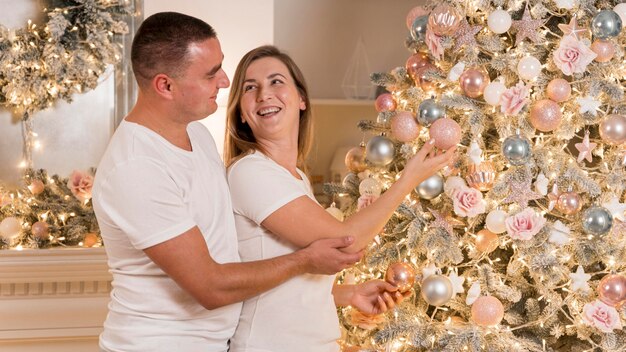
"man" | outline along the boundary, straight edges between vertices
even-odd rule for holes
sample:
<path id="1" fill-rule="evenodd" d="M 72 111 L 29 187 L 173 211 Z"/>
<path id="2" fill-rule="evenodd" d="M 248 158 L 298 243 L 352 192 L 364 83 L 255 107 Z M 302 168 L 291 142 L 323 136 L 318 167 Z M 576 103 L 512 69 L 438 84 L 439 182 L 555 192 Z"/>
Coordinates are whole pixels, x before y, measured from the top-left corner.
<path id="1" fill-rule="evenodd" d="M 140 27 L 132 44 L 131 59 L 139 90 L 136 104 L 114 134 L 98 168 L 93 193 L 94 208 L 101 230 L 114 282 L 109 310 L 99 345 L 105 351 L 226 351 L 238 319 L 241 301 L 270 289 L 295 276 L 305 273 L 333 274 L 357 261 L 361 255 L 343 253 L 339 249 L 353 243 L 351 238 L 318 241 L 298 252 L 269 260 L 239 263 L 233 214 L 223 166 L 210 133 L 197 121 L 215 112 L 217 108 L 216 99 L 219 89 L 228 87 L 230 83 L 222 68 L 223 55 L 216 34 L 208 24 L 195 18 L 177 13 L 160 13 L 147 18 Z"/>

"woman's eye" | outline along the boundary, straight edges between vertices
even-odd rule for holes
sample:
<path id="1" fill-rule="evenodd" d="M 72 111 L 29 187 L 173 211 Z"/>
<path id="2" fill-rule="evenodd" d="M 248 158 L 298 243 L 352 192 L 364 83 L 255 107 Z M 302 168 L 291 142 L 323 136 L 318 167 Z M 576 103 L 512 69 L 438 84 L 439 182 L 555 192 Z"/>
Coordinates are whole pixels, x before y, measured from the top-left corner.
<path id="1" fill-rule="evenodd" d="M 247 85 L 249 86 L 244 86 L 243 91 L 246 92 L 253 89 L 254 87 L 255 86 Z"/>
<path id="2" fill-rule="evenodd" d="M 283 83 L 282 80 L 278 79 L 275 79 L 271 81 L 272 84 L 281 83 Z"/>

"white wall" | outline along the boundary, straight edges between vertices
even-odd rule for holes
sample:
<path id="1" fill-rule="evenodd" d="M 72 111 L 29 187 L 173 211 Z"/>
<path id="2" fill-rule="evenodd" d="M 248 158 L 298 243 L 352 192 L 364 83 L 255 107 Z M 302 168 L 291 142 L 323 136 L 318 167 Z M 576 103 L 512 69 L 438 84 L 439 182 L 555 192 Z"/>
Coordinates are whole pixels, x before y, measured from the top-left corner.
<path id="1" fill-rule="evenodd" d="M 274 0 L 207 0 L 203 1 L 185 0 L 145 0 L 144 5 L 144 18 L 157 12 L 166 11 L 174 11 L 186 14 L 202 19 L 211 25 L 217 32 L 225 57 L 223 67 L 230 79 L 241 57 L 252 48 L 266 44 L 272 44 L 274 35 Z M 202 121 L 211 131 L 215 139 L 218 150 L 221 154 L 223 144 L 225 124 L 226 107 L 229 89 L 221 90 L 218 96 L 218 111 L 208 118 Z"/>

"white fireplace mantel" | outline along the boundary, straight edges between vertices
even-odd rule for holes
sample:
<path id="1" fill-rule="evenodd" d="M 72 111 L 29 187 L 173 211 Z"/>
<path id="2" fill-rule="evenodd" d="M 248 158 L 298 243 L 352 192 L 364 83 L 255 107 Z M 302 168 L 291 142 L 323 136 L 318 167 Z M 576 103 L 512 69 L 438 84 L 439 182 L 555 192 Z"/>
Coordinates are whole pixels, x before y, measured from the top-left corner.
<path id="1" fill-rule="evenodd" d="M 103 248 L 31 250 L 16 251 L 12 250 L 0 251 L 0 350 L 20 352 L 35 351 L 85 351 L 98 351 L 97 338 L 102 329 L 102 323 L 106 315 L 111 285 L 111 276 L 108 270 L 106 255 Z"/>

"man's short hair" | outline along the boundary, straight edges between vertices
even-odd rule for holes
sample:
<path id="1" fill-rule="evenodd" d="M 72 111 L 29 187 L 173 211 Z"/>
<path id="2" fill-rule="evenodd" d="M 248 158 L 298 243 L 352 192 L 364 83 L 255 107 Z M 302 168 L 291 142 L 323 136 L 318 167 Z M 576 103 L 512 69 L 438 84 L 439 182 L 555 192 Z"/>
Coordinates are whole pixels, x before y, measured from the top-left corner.
<path id="1" fill-rule="evenodd" d="M 131 56 L 132 67 L 138 83 L 141 86 L 148 82 L 158 74 L 163 73 L 173 77 L 181 73 L 187 66 L 187 51 L 190 44 L 200 42 L 217 36 L 214 30 L 208 23 L 194 17 L 174 12 L 160 12 L 152 15 L 145 19 L 139 28 L 132 43 Z"/>

